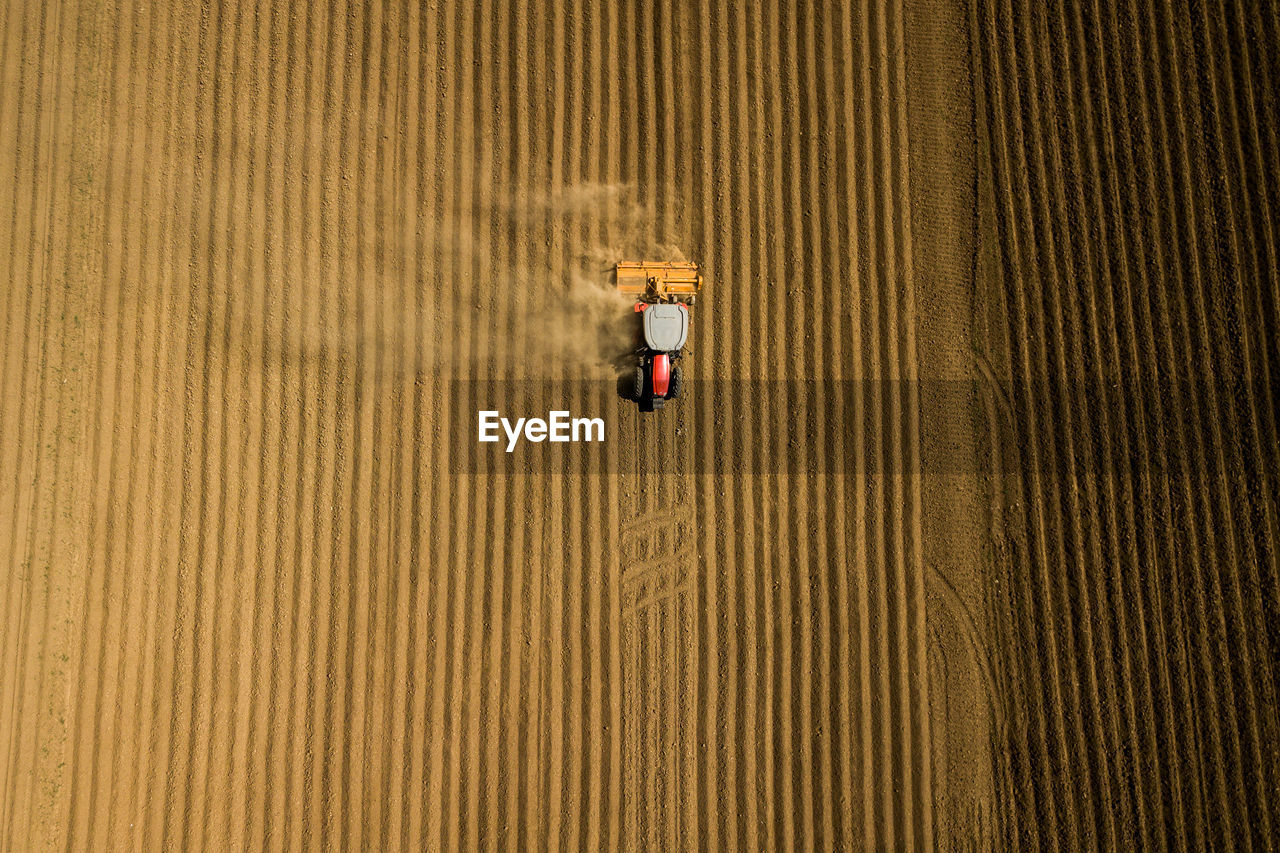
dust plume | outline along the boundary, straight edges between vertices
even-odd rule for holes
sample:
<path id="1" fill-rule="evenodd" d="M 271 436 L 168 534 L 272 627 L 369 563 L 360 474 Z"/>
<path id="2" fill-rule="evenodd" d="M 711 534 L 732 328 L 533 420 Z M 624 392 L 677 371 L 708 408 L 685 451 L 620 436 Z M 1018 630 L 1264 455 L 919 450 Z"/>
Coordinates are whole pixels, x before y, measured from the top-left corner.
<path id="1" fill-rule="evenodd" d="M 392 380 L 408 371 L 458 377 L 599 378 L 612 375 L 618 361 L 634 348 L 636 327 L 631 298 L 618 294 L 612 282 L 613 265 L 621 259 L 686 260 L 673 235 L 665 232 L 653 206 L 639 202 L 633 185 L 587 182 L 538 193 L 498 188 L 481 196 L 492 201 L 438 221 L 422 218 L 422 228 L 414 232 L 375 233 L 344 241 L 333 257 L 379 259 L 366 265 L 359 278 L 350 275 L 351 263 L 320 263 L 307 273 L 289 269 L 271 288 L 280 296 L 279 304 L 249 305 L 237 287 L 207 302 L 206 331 L 213 345 L 223 344 L 252 361 L 323 364 L 366 381 Z"/>
<path id="2" fill-rule="evenodd" d="M 621 259 L 686 260 L 673 235 L 665 232 L 653 206 L 639 202 L 634 185 L 584 182 L 541 193 L 509 193 L 510 203 L 494 208 L 497 232 L 511 234 L 516 245 L 528 249 L 528 260 L 518 268 L 506 268 L 484 251 L 490 276 L 511 282 L 511 288 L 520 288 L 528 309 L 509 313 L 504 305 L 489 306 L 506 317 L 506 340 L 485 339 L 504 323 L 491 321 L 483 314 L 469 318 L 472 326 L 471 352 L 486 353 L 494 373 L 581 378 L 611 377 L 619 360 L 636 347 L 633 299 L 617 292 L 612 281 L 613 266 Z M 472 371 L 477 365 L 459 365 Z"/>

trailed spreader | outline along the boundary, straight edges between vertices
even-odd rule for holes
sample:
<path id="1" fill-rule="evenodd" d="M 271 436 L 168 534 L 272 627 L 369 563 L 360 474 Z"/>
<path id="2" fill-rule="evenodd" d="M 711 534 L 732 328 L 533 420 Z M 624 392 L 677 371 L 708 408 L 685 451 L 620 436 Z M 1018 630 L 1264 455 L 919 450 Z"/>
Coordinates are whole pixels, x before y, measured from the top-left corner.
<path id="1" fill-rule="evenodd" d="M 702 286 L 702 277 L 695 263 L 645 262 L 619 262 L 615 269 L 615 280 L 618 291 L 635 297 L 633 310 L 637 321 L 635 359 L 625 367 L 618 380 L 618 392 L 623 398 L 635 401 L 643 413 L 661 409 L 664 402 L 679 397 L 682 381 L 682 369 L 679 363 L 687 340 L 690 322 L 690 311 Z"/>

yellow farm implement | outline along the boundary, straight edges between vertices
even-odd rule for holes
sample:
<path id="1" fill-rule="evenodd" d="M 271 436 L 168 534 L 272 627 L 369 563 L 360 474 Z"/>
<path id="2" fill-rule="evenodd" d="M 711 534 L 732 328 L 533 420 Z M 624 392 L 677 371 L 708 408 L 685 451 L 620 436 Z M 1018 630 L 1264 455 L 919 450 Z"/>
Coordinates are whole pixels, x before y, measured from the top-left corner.
<path id="1" fill-rule="evenodd" d="M 615 282 L 619 292 L 636 296 L 640 300 L 648 302 L 682 302 L 693 304 L 702 285 L 703 279 L 696 264 L 676 262 L 625 261 L 617 263 L 615 270 Z"/>

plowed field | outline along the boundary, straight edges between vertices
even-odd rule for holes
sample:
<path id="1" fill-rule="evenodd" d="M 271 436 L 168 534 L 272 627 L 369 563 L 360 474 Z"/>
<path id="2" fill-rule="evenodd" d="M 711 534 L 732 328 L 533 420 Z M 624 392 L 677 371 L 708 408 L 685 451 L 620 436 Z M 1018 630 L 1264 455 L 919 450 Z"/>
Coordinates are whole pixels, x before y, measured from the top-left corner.
<path id="1" fill-rule="evenodd" d="M 1277 14 L 1223 4 L 1002 0 L 362 2 L 10 0 L 0 21 L 0 849 L 709 849 L 1274 848 L 1280 828 L 1278 489 Z M 612 395 L 610 264 L 625 258 L 695 259 L 708 280 L 694 312 L 685 398 L 644 417 Z M 511 416 L 529 398 L 606 420 L 606 442 L 593 452 L 479 444 L 473 431 L 477 392 Z"/>

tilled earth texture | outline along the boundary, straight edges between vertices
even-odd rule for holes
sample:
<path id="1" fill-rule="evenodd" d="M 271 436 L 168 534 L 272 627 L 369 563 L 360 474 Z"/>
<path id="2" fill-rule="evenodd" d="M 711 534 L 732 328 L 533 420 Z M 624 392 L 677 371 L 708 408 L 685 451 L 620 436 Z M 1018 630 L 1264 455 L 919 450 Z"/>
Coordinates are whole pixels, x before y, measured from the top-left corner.
<path id="1" fill-rule="evenodd" d="M 0 21 L 0 850 L 603 849 L 1275 849 L 1280 843 L 1280 576 L 1277 572 L 1280 448 L 1279 7 L 1269 3 L 1054 0 L 509 0 L 390 2 L 7 0 Z M 708 282 L 695 310 L 682 399 L 644 417 L 613 395 L 608 360 L 628 305 L 611 293 L 606 270 L 619 259 L 697 260 Z M 506 416 L 536 416 L 520 400 L 606 421 L 601 445 L 481 444 L 473 430 L 479 397 Z"/>

